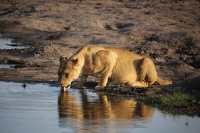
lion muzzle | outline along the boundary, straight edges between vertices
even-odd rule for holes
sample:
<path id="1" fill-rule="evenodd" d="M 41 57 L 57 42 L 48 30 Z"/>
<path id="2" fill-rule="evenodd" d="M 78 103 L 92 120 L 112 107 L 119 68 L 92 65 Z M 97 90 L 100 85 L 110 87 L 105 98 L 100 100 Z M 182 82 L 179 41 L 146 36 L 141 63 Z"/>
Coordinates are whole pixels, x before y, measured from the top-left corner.
<path id="1" fill-rule="evenodd" d="M 64 92 L 68 91 L 70 89 L 71 85 L 66 85 L 68 86 L 61 86 L 61 91 Z"/>

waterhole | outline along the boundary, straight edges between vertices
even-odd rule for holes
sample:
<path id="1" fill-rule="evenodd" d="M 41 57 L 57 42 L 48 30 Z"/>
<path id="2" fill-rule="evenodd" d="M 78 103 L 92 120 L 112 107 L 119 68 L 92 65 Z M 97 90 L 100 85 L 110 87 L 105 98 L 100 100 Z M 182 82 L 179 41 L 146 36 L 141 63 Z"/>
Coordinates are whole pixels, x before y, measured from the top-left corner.
<path id="1" fill-rule="evenodd" d="M 60 93 L 59 88 L 48 84 L 36 83 L 38 84 L 7 82 L 0 81 L 0 133 L 20 133 L 24 132 L 35 133 L 131 133 L 136 132 L 141 133 L 153 133 L 157 132 L 168 133 L 198 133 L 200 130 L 200 117 L 176 116 L 164 113 L 155 108 L 143 104 L 138 102 L 132 98 L 113 96 L 94 92 L 91 90 L 85 90 L 71 89 L 65 93 Z"/>

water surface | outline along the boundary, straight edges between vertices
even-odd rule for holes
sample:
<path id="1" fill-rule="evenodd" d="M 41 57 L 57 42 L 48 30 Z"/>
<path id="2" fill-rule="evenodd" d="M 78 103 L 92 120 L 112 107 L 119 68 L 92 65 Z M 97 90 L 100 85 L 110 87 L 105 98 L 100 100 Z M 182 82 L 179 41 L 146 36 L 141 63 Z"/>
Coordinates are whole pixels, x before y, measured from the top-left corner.
<path id="1" fill-rule="evenodd" d="M 4 68 L 3 69 L 5 68 L 6 69 L 11 69 L 15 68 L 16 65 L 14 64 L 0 64 L 0 69 Z"/>
<path id="2" fill-rule="evenodd" d="M 174 116 L 167 114 L 165 114 L 158 110 L 149 106 L 139 103 L 133 99 L 96 93 L 90 90 L 84 90 L 72 89 L 67 93 L 60 93 L 58 87 L 47 85 L 49 84 L 28 84 L 9 82 L 0 82 L 0 133 L 20 133 L 24 132 L 35 133 L 97 133 L 131 133 L 135 132 L 140 133 L 153 133 L 157 132 L 168 133 L 198 133 L 200 130 L 200 117 Z"/>
<path id="3" fill-rule="evenodd" d="M 15 43 L 13 39 L 7 38 L 1 38 L 1 34 L 0 36 L 0 49 L 22 49 L 27 48 L 27 47 L 20 45 L 22 44 Z"/>

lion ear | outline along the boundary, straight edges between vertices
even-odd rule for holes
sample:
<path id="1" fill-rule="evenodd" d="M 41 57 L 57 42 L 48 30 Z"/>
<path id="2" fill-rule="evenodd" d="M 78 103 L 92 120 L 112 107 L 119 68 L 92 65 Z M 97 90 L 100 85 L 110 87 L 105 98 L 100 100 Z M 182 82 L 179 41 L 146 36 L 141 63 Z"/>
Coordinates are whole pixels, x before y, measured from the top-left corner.
<path id="1" fill-rule="evenodd" d="M 78 59 L 72 59 L 72 63 L 75 64 L 79 63 L 78 62 Z"/>
<path id="2" fill-rule="evenodd" d="M 60 62 L 64 62 L 68 60 L 68 58 L 63 56 L 60 56 L 60 60 L 59 58 Z"/>

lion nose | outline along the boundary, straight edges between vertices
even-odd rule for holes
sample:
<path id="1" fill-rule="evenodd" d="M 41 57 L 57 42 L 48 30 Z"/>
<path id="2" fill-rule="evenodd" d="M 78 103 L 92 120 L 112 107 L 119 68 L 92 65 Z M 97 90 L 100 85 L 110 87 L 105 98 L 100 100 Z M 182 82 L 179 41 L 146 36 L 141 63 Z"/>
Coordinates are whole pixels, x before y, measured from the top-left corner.
<path id="1" fill-rule="evenodd" d="M 71 86 L 69 85 L 65 86 L 61 84 L 61 87 L 63 88 L 66 87 L 64 88 L 69 88 Z"/>

